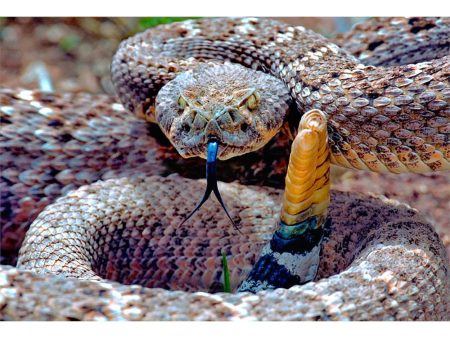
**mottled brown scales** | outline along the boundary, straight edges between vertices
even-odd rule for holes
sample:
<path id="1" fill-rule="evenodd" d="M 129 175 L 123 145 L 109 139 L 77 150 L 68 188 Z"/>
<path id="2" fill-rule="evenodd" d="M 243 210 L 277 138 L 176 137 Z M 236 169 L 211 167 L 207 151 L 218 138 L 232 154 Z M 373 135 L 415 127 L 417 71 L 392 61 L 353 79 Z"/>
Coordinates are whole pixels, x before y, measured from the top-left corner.
<path id="1" fill-rule="evenodd" d="M 163 178 L 150 175 L 165 175 L 176 170 L 189 177 L 204 176 L 203 164 L 193 159 L 182 161 L 157 129 L 136 118 L 109 97 L 80 94 L 47 94 L 31 91 L 2 89 L 0 93 L 1 199 L 1 263 L 14 263 L 26 230 L 39 213 L 59 196 L 69 194 L 39 216 L 28 235 L 21 262 L 25 267 L 85 278 L 95 278 L 95 274 L 117 281 L 176 289 L 214 291 L 221 289 L 220 250 L 228 252 L 234 287 L 253 263 L 259 248 L 269 239 L 279 210 L 280 190 L 224 183 L 221 188 L 243 235 L 236 235 L 214 200 L 182 229 L 176 227 L 192 206 L 187 204 L 199 198 L 196 183 L 175 176 Z M 449 169 L 449 19 L 373 19 L 359 26 L 343 40 L 344 50 L 312 31 L 264 19 L 220 19 L 180 22 L 150 30 L 123 41 L 112 63 L 113 79 L 124 107 L 151 122 L 156 122 L 155 98 L 160 89 L 180 73 L 199 66 L 202 61 L 231 62 L 278 77 L 298 107 L 287 116 L 298 122 L 300 115 L 310 109 L 322 109 L 329 117 L 331 161 L 342 166 L 379 172 L 420 172 Z M 449 320 L 449 267 L 442 244 L 430 226 L 412 210 L 390 201 L 334 192 L 330 211 L 333 221 L 327 233 L 316 283 L 255 294 L 215 294 L 155 289 L 106 281 L 96 282 L 39 275 L 6 266 L 0 266 L 0 319 L 9 319 L 285 319 L 388 319 Z M 286 136 L 280 133 L 261 150 L 223 163 L 222 179 L 281 186 L 290 146 Z M 76 190 L 82 185 L 113 178 Z M 125 189 L 126 181 L 133 189 Z"/>
<path id="2" fill-rule="evenodd" d="M 365 64 L 380 65 L 390 65 L 407 64 L 421 62 L 436 58 L 447 56 L 450 52 L 450 46 L 448 34 L 448 26 L 450 22 L 449 18 L 444 17 L 437 20 L 434 18 L 378 18 L 369 20 L 355 25 L 351 31 L 345 34 L 340 35 L 337 40 L 342 47 L 356 56 Z"/>
<path id="3" fill-rule="evenodd" d="M 370 54 L 365 57 L 380 67 L 362 65 L 355 57 L 318 34 L 300 27 L 292 27 L 279 22 L 260 19 L 225 19 L 221 18 L 184 22 L 158 27 L 132 37 L 122 43 L 114 57 L 112 66 L 113 80 L 120 98 L 129 110 L 139 112 L 153 105 L 156 94 L 162 86 L 181 72 L 203 60 L 230 61 L 274 75 L 285 83 L 297 105 L 300 114 L 312 109 L 321 109 L 327 113 L 333 132 L 340 135 L 341 141 L 335 144 L 330 133 L 330 142 L 334 153 L 332 159 L 336 164 L 366 170 L 398 172 L 422 172 L 448 169 L 450 165 L 447 156 L 449 141 L 444 129 L 427 122 L 434 118 L 442 118 L 442 123 L 448 125 L 450 60 L 448 54 L 450 40 L 448 19 L 425 19 L 427 29 L 418 29 L 421 21 L 408 22 L 400 19 L 376 19 L 356 29 L 364 30 L 370 24 L 385 26 L 387 42 L 397 35 L 413 47 L 402 50 L 405 54 L 394 63 L 381 57 L 396 52 L 401 45 L 398 41 L 386 46 L 371 44 L 376 55 Z M 425 144 L 435 147 L 433 161 L 424 162 L 420 149 L 415 148 L 408 140 L 414 136 L 422 138 Z M 398 145 L 407 145 L 416 156 L 412 159 L 404 156 Z M 389 156 L 378 157 L 378 146 L 386 146 L 389 150 Z M 437 52 L 422 54 L 424 46 L 436 47 Z M 356 153 L 345 151 L 345 145 L 349 145 Z M 357 40 L 364 40 L 356 30 L 355 35 Z M 349 42 L 352 51 L 356 53 L 359 47 L 353 47 Z M 335 159 L 340 156 L 347 157 L 347 161 Z M 178 139 L 177 133 L 173 136 L 167 133 L 170 138 Z M 404 66 L 402 60 L 413 60 Z M 198 148 L 192 148 L 193 153 L 199 152 Z M 179 36 L 180 30 L 186 33 Z M 174 63 L 179 66 L 174 70 Z M 249 150 L 243 147 L 242 152 Z"/>
<path id="4" fill-rule="evenodd" d="M 1 237 L 1 264 L 15 264 L 18 251 L 30 224 L 43 209 L 58 197 L 85 184 L 92 183 L 100 179 L 123 177 L 139 174 L 144 175 L 166 175 L 175 171 L 192 178 L 204 177 L 204 161 L 197 159 L 182 159 L 173 147 L 167 145 L 164 135 L 158 131 L 159 127 L 153 128 L 127 111 L 112 98 L 102 95 L 78 94 L 45 94 L 38 91 L 0 89 L 0 116 L 2 120 L 0 143 Z M 263 149 L 244 156 L 219 163 L 218 178 L 223 181 L 238 180 L 242 183 L 254 183 L 282 187 L 289 154 L 289 141 L 285 135 L 280 134 Z"/>
<path id="5" fill-rule="evenodd" d="M 326 230 L 318 276 L 315 282 L 268 292 L 229 294 L 210 294 L 205 291 L 220 291 L 222 282 L 221 249 L 227 254 L 233 288 L 237 286 L 251 268 L 260 250 L 271 237 L 280 210 L 281 190 L 235 184 L 221 184 L 220 188 L 242 233 L 237 236 L 216 200 L 210 200 L 183 229 L 178 224 L 200 196 L 205 180 L 196 181 L 174 176 L 164 178 L 153 176 L 145 178 L 125 178 L 96 183 L 72 192 L 42 213 L 34 223 L 21 250 L 20 268 L 33 269 L 35 274 L 3 266 L 0 275 L 0 304 L 7 304 L 0 313 L 1 319 L 93 319 L 94 315 L 106 319 L 138 319 L 153 320 L 200 319 L 343 320 L 390 320 L 449 320 L 449 268 L 442 244 L 432 228 L 413 209 L 391 200 L 339 192 L 332 192 L 330 215 L 333 221 Z M 92 278 L 95 274 L 127 284 L 140 284 L 149 287 L 162 287 L 173 291 L 122 285 L 111 281 L 93 282 L 39 275 L 35 273 L 53 272 L 73 277 Z M 165 208 L 168 200 L 175 205 L 181 206 L 177 210 Z M 120 217 L 121 222 L 110 221 Z M 52 288 L 44 286 L 51 281 Z"/>

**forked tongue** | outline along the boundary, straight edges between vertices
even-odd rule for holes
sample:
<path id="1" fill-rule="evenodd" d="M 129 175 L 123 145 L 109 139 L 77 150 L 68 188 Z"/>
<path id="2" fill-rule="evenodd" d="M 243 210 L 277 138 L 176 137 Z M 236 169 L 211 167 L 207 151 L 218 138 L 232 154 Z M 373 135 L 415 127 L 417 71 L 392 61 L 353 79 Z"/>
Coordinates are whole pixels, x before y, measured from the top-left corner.
<path id="1" fill-rule="evenodd" d="M 208 199 L 212 191 L 213 192 L 226 214 L 233 226 L 239 231 L 228 212 L 220 194 L 217 183 L 217 178 L 216 167 L 218 147 L 218 142 L 212 139 L 208 141 L 207 150 L 206 175 L 207 184 L 205 192 L 201 200 L 180 225 L 184 224 L 189 218 L 195 214 Z"/>

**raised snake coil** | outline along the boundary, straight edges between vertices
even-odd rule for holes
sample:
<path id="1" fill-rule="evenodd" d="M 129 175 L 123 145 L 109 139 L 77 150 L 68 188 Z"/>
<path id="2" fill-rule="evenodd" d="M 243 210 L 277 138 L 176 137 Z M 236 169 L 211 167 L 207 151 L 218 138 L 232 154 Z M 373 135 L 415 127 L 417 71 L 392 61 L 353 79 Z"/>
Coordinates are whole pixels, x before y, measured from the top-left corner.
<path id="1" fill-rule="evenodd" d="M 448 266 L 441 244 L 432 229 L 410 209 L 389 202 L 334 193 L 330 212 L 334 222 L 324 243 L 318 282 L 285 290 L 237 295 L 174 292 L 122 286 L 110 282 L 96 283 L 38 276 L 7 268 L 2 275 L 2 301 L 9 305 L 2 312 L 5 318 L 146 319 L 205 319 L 228 318 L 293 319 L 449 319 Z M 161 27 L 131 39 L 131 45 L 123 44 L 112 64 L 119 94 L 127 105 L 151 121 L 154 94 L 178 71 L 187 69 L 195 60 L 177 63 L 164 58 L 144 57 L 143 49 L 168 48 L 169 58 L 176 58 L 177 44 L 168 47 L 157 43 L 179 34 L 188 38 L 192 33 L 195 38 L 184 45 L 194 57 L 227 59 L 271 72 L 285 81 L 301 111 L 311 108 L 320 108 L 328 114 L 332 160 L 338 164 L 364 169 L 398 171 L 424 171 L 446 169 L 448 165 L 448 145 L 449 57 L 445 56 L 428 63 L 387 69 L 362 66 L 351 56 L 315 33 L 270 21 L 249 19 L 237 20 L 220 19 Z M 177 229 L 177 224 L 186 210 L 182 209 L 186 199 L 196 198 L 195 183 L 176 177 L 162 178 L 152 177 L 115 180 L 97 184 L 71 193 L 41 215 L 29 237 L 43 237 L 36 248 L 25 248 L 23 262 L 29 261 L 37 271 L 75 271 L 74 275 L 83 276 L 82 258 L 69 261 L 62 248 L 54 250 L 48 231 L 58 241 L 79 247 L 81 227 L 65 234 L 57 230 L 38 230 L 45 222 L 59 220 L 62 229 L 70 229 L 82 219 L 88 219 L 86 231 L 91 234 L 89 245 L 77 253 L 84 257 L 93 255 L 96 272 L 105 277 L 127 283 L 138 283 L 153 287 L 177 288 L 176 280 L 188 290 L 203 288 L 220 278 L 220 267 L 215 260 L 207 258 L 218 254 L 219 247 L 228 245 L 233 258 L 229 266 L 235 272 L 234 280 L 239 280 L 253 262 L 258 251 L 271 231 L 278 209 L 277 190 L 224 184 L 221 189 L 242 221 L 244 235 L 240 238 L 230 233 L 229 224 L 219 214 L 216 203 L 201 212 L 190 229 Z M 88 206 L 116 203 L 119 190 L 123 194 L 110 217 L 114 220 L 114 212 L 127 212 L 128 221 L 117 226 L 112 222 L 108 228 L 93 220 L 99 211 Z M 423 30 L 420 21 L 411 22 L 412 30 L 424 33 L 434 29 L 440 34 L 439 53 L 448 48 L 448 22 L 436 19 L 433 26 Z M 181 251 L 181 246 L 185 238 L 197 239 Z M 142 43 L 142 37 L 151 38 L 153 43 Z M 153 186 L 154 192 L 142 190 L 144 186 Z M 167 208 L 167 204 L 180 206 L 181 210 Z M 96 248 L 105 248 L 105 255 L 100 255 Z M 117 252 L 105 260 L 106 252 Z M 46 290 L 47 282 L 52 282 L 52 290 Z M 215 223 L 209 230 L 201 225 Z M 87 212 L 91 217 L 79 216 Z"/>
<path id="2" fill-rule="evenodd" d="M 352 55 L 318 34 L 300 27 L 292 27 L 275 21 L 252 19 L 210 19 L 159 27 L 141 33 L 123 42 L 115 55 L 112 65 L 112 76 L 119 96 L 128 109 L 146 117 L 150 121 L 155 121 L 154 110 L 154 99 L 158 90 L 179 73 L 187 70 L 201 60 L 226 60 L 269 73 L 281 79 L 288 87 L 300 113 L 313 109 L 320 109 L 328 115 L 330 134 L 331 159 L 333 163 L 352 168 L 377 171 L 404 172 L 424 172 L 449 169 L 450 154 L 448 113 L 450 64 L 449 47 L 449 19 L 432 20 L 425 25 L 420 21 L 395 20 L 384 24 L 387 36 L 386 47 L 378 40 L 378 48 L 397 54 L 395 60 L 387 59 L 387 65 L 411 59 L 418 63 L 399 66 L 382 67 L 364 66 Z M 375 53 L 375 63 L 383 65 L 385 60 Z M 401 42 L 414 45 L 410 48 L 403 48 Z M 389 42 L 393 35 L 398 37 Z M 371 27 L 377 28 L 376 22 Z"/>

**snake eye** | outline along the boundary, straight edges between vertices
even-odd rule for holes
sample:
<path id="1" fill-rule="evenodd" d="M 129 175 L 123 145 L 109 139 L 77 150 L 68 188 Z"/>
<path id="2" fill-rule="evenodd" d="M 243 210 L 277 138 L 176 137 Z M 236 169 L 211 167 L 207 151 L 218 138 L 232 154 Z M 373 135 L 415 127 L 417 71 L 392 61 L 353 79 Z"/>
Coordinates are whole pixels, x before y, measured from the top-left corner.
<path id="1" fill-rule="evenodd" d="M 185 99 L 181 96 L 178 99 L 178 104 L 181 109 L 185 109 L 187 105 L 187 103 Z"/>
<path id="2" fill-rule="evenodd" d="M 246 104 L 249 109 L 252 110 L 256 109 L 258 105 L 259 101 L 259 96 L 256 92 L 250 96 L 249 97 L 246 101 Z"/>

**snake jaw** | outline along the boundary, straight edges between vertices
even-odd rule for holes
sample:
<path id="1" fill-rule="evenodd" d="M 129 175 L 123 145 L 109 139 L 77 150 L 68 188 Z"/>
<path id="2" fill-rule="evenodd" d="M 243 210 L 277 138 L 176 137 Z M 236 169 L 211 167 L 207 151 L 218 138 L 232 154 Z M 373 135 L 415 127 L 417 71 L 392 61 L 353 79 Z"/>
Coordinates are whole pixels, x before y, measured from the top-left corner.
<path id="1" fill-rule="evenodd" d="M 208 199 L 212 191 L 225 212 L 228 218 L 236 230 L 240 231 L 232 219 L 224 203 L 217 185 L 217 176 L 216 169 L 217 155 L 219 147 L 219 143 L 214 137 L 210 137 L 208 141 L 207 149 L 206 154 L 207 159 L 206 166 L 206 176 L 207 184 L 206 189 L 202 198 L 200 201 L 190 213 L 185 218 L 180 224 L 181 226 L 197 212 L 201 207 Z"/>

